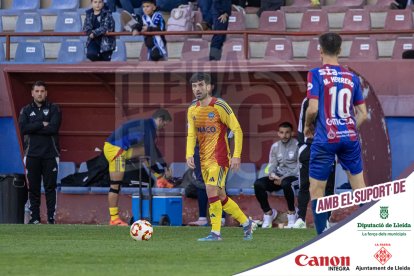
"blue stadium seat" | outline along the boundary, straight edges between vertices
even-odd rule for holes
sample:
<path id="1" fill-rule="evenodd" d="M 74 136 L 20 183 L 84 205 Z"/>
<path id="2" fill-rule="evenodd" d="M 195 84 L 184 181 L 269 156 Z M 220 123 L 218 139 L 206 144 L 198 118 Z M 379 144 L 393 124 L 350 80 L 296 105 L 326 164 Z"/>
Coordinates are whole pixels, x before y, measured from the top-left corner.
<path id="1" fill-rule="evenodd" d="M 183 177 L 184 174 L 188 168 L 185 162 L 172 162 L 170 165 L 170 167 L 172 171 L 172 176 L 175 177 Z"/>
<path id="2" fill-rule="evenodd" d="M 125 43 L 119 39 L 117 39 L 116 42 L 116 48 L 112 55 L 111 60 L 112 61 L 125 61 L 127 60 Z"/>
<path id="3" fill-rule="evenodd" d="M 12 9 L 15 10 L 36 10 L 40 8 L 40 0 L 13 0 L 12 3 Z"/>
<path id="4" fill-rule="evenodd" d="M 38 13 L 30 12 L 25 12 L 18 15 L 16 23 L 15 32 L 17 33 L 38 32 L 42 32 L 43 30 L 42 21 L 41 17 Z M 29 39 L 40 39 L 40 37 L 29 37 L 25 36 L 27 37 L 11 37 L 11 42 L 21 42 L 25 41 Z"/>
<path id="5" fill-rule="evenodd" d="M 75 10 L 79 8 L 79 0 L 52 0 L 51 6 L 47 8 L 51 10 L 53 9 L 58 10 Z"/>
<path id="6" fill-rule="evenodd" d="M 80 173 L 85 172 L 87 172 L 88 171 L 87 164 L 86 162 L 82 162 L 80 165 L 78 172 Z"/>
<path id="7" fill-rule="evenodd" d="M 57 17 L 55 25 L 55 32 L 81 32 L 82 30 L 82 23 L 80 14 L 77 12 L 72 12 L 66 11 L 64 12 L 60 12 Z"/>
<path id="8" fill-rule="evenodd" d="M 257 178 L 256 172 L 256 168 L 254 163 L 242 163 L 240 167 L 239 171 L 235 172 L 229 171 L 226 186 L 226 190 L 229 195 L 235 195 L 239 194 L 244 189 L 253 189 L 254 182 Z"/>
<path id="9" fill-rule="evenodd" d="M 85 54 L 85 45 L 82 41 L 78 40 L 64 40 L 61 45 L 58 55 L 57 62 L 60 63 L 78 63 L 83 61 L 86 59 Z"/>
<path id="10" fill-rule="evenodd" d="M 15 31 L 18 32 L 41 32 L 43 31 L 42 20 L 40 14 L 32 12 L 24 12 L 19 15 L 17 19 Z"/>
<path id="11" fill-rule="evenodd" d="M 43 63 L 45 60 L 45 51 L 43 43 L 39 42 L 19 42 L 17 46 L 14 62 L 31 63 Z"/>
<path id="12" fill-rule="evenodd" d="M 74 162 L 59 162 L 59 167 L 58 171 L 57 182 L 58 184 L 61 183 L 61 179 L 62 179 L 67 176 L 76 172 L 76 167 Z"/>

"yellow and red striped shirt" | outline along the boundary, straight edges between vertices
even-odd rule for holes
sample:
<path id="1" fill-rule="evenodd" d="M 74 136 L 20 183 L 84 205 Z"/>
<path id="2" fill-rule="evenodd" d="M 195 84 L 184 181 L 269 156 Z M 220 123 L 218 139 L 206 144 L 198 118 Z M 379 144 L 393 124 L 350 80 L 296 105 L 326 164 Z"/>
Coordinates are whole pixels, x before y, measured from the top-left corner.
<path id="1" fill-rule="evenodd" d="M 224 100 L 213 97 L 209 105 L 204 107 L 200 105 L 200 101 L 194 101 L 188 109 L 187 117 L 188 123 L 188 132 L 187 139 L 186 158 L 194 156 L 194 148 L 197 140 L 200 147 L 200 156 L 201 166 L 205 168 L 211 165 L 216 164 L 222 167 L 229 167 L 230 153 L 227 136 L 228 127 L 233 131 L 235 139 L 235 144 L 233 157 L 241 158 L 243 133 L 238 121 L 231 108 Z"/>

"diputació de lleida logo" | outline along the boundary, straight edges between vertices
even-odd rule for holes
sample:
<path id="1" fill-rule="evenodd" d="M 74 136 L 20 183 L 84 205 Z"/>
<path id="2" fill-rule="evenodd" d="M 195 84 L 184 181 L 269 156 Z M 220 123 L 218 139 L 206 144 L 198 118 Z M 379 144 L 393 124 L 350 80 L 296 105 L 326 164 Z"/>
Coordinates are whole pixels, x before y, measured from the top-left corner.
<path id="1" fill-rule="evenodd" d="M 388 210 L 388 206 L 380 206 L 380 218 L 383 219 L 387 219 L 389 215 Z"/>

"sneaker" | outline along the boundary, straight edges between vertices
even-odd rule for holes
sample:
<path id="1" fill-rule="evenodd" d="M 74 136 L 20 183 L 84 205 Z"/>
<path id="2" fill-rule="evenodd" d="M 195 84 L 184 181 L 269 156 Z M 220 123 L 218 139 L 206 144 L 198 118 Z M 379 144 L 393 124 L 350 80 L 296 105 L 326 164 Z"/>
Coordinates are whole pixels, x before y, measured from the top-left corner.
<path id="1" fill-rule="evenodd" d="M 251 219 L 249 217 L 249 223 L 248 225 L 243 227 L 244 237 L 243 239 L 246 240 L 252 240 L 253 238 L 253 232 L 255 229 L 255 225 Z"/>
<path id="2" fill-rule="evenodd" d="M 27 223 L 30 224 L 41 224 L 40 220 L 38 219 L 32 219 L 34 218 L 30 219 L 31 220 Z"/>
<path id="3" fill-rule="evenodd" d="M 287 214 L 288 221 L 288 225 L 283 228 L 293 228 L 294 225 L 296 221 L 298 216 L 297 215 L 296 213 L 292 214 Z"/>
<path id="4" fill-rule="evenodd" d="M 133 31 L 133 27 L 138 23 L 134 18 L 132 14 L 125 10 L 123 10 L 120 15 L 121 19 L 121 23 L 125 31 L 131 32 Z"/>
<path id="5" fill-rule="evenodd" d="M 120 219 L 121 218 L 118 218 L 114 220 L 110 220 L 110 221 L 109 225 L 116 226 L 128 226 L 128 224 Z"/>
<path id="6" fill-rule="evenodd" d="M 55 219 L 53 218 L 49 218 L 48 220 L 48 224 L 55 224 Z"/>
<path id="7" fill-rule="evenodd" d="M 209 224 L 208 225 L 208 220 L 206 219 L 200 219 L 200 217 L 197 221 L 189 222 L 188 225 L 193 226 L 208 226 Z"/>
<path id="8" fill-rule="evenodd" d="M 306 227 L 306 223 L 300 218 L 298 218 L 292 227 L 292 228 L 299 229 L 305 229 Z"/>
<path id="9" fill-rule="evenodd" d="M 212 232 L 207 236 L 208 237 L 198 239 L 198 241 L 222 241 L 221 235 L 218 235 Z"/>
<path id="10" fill-rule="evenodd" d="M 275 209 L 272 209 L 272 215 L 268 215 L 264 214 L 262 228 L 272 228 L 272 224 L 273 222 L 276 218 L 278 213 L 277 212 Z"/>

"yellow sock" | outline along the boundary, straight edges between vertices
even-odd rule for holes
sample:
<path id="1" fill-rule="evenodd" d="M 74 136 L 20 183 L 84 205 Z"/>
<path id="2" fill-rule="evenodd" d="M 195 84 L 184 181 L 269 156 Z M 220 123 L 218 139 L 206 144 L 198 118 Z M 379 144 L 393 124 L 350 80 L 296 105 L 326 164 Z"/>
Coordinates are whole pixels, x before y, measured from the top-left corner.
<path id="1" fill-rule="evenodd" d="M 223 210 L 230 215 L 235 219 L 241 224 L 245 224 L 248 219 L 246 216 L 237 204 L 231 198 L 227 197 L 225 198 L 227 199 L 223 200 L 222 205 Z"/>
<path id="2" fill-rule="evenodd" d="M 216 234 L 220 234 L 221 226 L 222 206 L 221 202 L 218 197 L 213 197 L 215 198 L 209 198 L 209 209 L 210 219 L 212 227 L 212 231 Z"/>
<path id="3" fill-rule="evenodd" d="M 119 213 L 118 207 L 110 207 L 109 210 L 110 215 L 111 219 L 111 220 L 115 220 L 115 219 L 119 218 L 118 212 Z"/>

